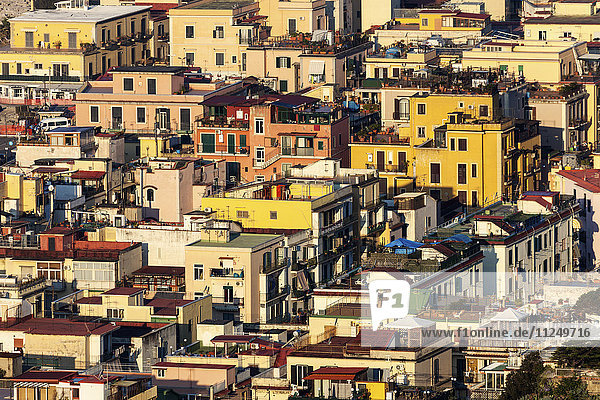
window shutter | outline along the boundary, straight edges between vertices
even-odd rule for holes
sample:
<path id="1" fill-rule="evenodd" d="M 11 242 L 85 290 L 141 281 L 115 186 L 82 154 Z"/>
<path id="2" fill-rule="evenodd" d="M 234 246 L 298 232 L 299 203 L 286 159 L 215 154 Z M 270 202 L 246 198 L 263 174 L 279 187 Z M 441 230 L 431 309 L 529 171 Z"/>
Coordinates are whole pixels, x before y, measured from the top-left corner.
<path id="1" fill-rule="evenodd" d="M 276 68 L 280 68 L 281 66 L 281 59 L 282 58 L 278 57 L 276 59 Z"/>

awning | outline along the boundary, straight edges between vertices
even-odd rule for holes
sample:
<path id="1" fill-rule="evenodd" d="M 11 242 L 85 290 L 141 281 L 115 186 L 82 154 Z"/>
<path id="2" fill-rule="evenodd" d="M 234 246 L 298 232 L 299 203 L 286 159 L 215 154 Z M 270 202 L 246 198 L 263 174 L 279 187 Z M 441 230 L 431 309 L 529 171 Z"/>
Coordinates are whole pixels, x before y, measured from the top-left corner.
<path id="1" fill-rule="evenodd" d="M 309 64 L 309 74 L 312 75 L 323 75 L 325 72 L 325 61 L 315 60 L 311 60 Z"/>
<path id="2" fill-rule="evenodd" d="M 366 371 L 368 368 L 354 367 L 323 367 L 314 371 L 303 379 L 306 380 L 355 380 L 358 375 Z"/>
<path id="3" fill-rule="evenodd" d="M 309 283 L 304 270 L 300 270 L 297 274 L 298 282 L 302 290 L 309 290 L 310 288 Z"/>
<path id="4" fill-rule="evenodd" d="M 277 134 L 279 135 L 277 136 L 305 136 L 312 137 L 317 136 L 318 132 L 281 132 Z"/>
<path id="5" fill-rule="evenodd" d="M 71 176 L 72 179 L 87 180 L 99 180 L 103 178 L 105 174 L 105 172 L 101 171 L 95 171 L 81 170 L 73 173 Z"/>

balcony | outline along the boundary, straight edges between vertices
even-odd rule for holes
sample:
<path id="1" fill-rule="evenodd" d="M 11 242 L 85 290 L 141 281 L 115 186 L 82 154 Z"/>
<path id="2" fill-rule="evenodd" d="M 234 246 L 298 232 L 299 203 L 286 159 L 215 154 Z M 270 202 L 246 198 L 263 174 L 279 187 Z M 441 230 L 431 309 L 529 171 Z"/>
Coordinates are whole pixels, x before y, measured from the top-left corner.
<path id="1" fill-rule="evenodd" d="M 351 143 L 366 143 L 389 144 L 395 144 L 401 146 L 410 146 L 410 137 L 406 136 L 400 136 L 399 134 L 380 132 L 382 133 L 359 134 L 351 136 Z"/>
<path id="2" fill-rule="evenodd" d="M 281 297 L 286 296 L 290 293 L 290 288 L 287 284 L 285 286 L 274 289 L 265 294 L 266 293 L 261 293 L 261 302 L 265 302 L 275 300 Z"/>
<path id="3" fill-rule="evenodd" d="M 211 116 L 198 119 L 196 119 L 196 124 L 197 122 L 199 128 L 202 127 L 207 127 L 224 128 L 245 130 L 249 130 L 249 121 L 245 121 L 237 120 L 223 116 Z"/>
<path id="4" fill-rule="evenodd" d="M 584 127 L 590 122 L 586 119 L 580 118 L 570 118 L 568 124 L 568 128 L 572 129 L 576 129 Z"/>
<path id="5" fill-rule="evenodd" d="M 379 167 L 375 164 L 365 164 L 367 169 L 376 169 L 381 172 L 385 172 L 402 173 L 406 174 L 408 169 L 408 167 L 406 163 L 404 163 L 399 165 L 395 164 L 385 164 L 381 169 L 379 165 Z"/>
<path id="6" fill-rule="evenodd" d="M 261 273 L 264 274 L 268 274 L 283 268 L 287 266 L 288 264 L 288 259 L 286 258 L 282 258 L 276 262 L 270 263 L 272 264 L 262 266 L 261 269 Z"/>
<path id="7" fill-rule="evenodd" d="M 210 277 L 215 278 L 240 278 L 238 279 L 244 278 L 244 273 L 243 269 L 223 268 L 211 268 L 210 273 Z"/>
<path id="8" fill-rule="evenodd" d="M 385 221 L 384 221 L 374 224 L 367 227 L 367 231 L 368 235 L 369 235 L 380 232 L 385 229 L 385 225 L 386 225 Z"/>
<path id="9" fill-rule="evenodd" d="M 37 75 L 18 75 L 14 74 L 12 75 L 0 75 L 0 80 L 17 81 L 45 82 L 80 82 L 84 79 L 78 76 L 59 76 Z"/>
<path id="10" fill-rule="evenodd" d="M 396 112 L 394 112 L 393 115 L 393 119 L 396 120 L 410 120 L 410 113 Z"/>
<path id="11" fill-rule="evenodd" d="M 196 148 L 197 154 L 202 155 L 214 155 L 225 156 L 229 155 L 236 156 L 250 156 L 250 147 L 246 146 L 230 146 L 227 144 L 210 144 L 204 145 L 201 143 L 199 143 Z"/>

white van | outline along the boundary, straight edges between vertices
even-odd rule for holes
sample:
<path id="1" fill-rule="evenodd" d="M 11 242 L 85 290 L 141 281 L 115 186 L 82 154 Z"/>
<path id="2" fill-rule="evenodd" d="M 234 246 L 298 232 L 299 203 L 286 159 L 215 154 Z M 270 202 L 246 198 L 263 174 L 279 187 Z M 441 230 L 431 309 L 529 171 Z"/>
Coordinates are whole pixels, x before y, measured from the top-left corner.
<path id="1" fill-rule="evenodd" d="M 70 126 L 69 118 L 64 117 L 58 117 L 54 118 L 47 118 L 42 120 L 38 125 L 39 131 L 44 132 L 54 129 L 58 127 L 63 127 Z"/>

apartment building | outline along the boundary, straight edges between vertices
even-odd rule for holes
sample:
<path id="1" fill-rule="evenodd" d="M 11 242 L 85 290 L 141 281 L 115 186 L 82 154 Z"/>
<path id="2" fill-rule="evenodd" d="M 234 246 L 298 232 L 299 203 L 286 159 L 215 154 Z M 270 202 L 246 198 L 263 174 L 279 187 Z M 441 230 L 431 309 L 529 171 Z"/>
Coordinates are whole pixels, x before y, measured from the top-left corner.
<path id="1" fill-rule="evenodd" d="M 391 46 L 401 41 L 408 44 L 413 43 L 419 43 L 434 35 L 439 35 L 456 43 L 466 43 L 470 40 L 479 40 L 491 30 L 490 15 L 482 14 L 464 13 L 459 10 L 441 9 L 421 9 L 416 15 L 396 18 L 389 22 L 385 21 L 382 26 L 370 31 L 371 40 L 385 47 Z"/>
<path id="2" fill-rule="evenodd" d="M 145 298 L 145 289 L 125 287 L 118 287 L 101 293 L 85 290 L 80 290 L 53 302 L 52 307 L 53 317 L 74 315 L 76 316 L 105 318 L 112 321 L 143 322 L 177 324 L 177 346 L 194 343 L 196 339 L 196 324 L 212 317 L 212 303 L 209 295 L 192 300 L 156 297 L 152 298 Z"/>
<path id="3" fill-rule="evenodd" d="M 587 53 L 587 46 L 585 42 L 550 40 L 541 41 L 517 40 L 495 40 L 491 42 L 486 42 L 462 53 L 462 69 L 485 70 L 494 69 L 506 74 L 510 74 L 514 76 L 522 76 L 526 80 L 532 82 L 536 81 L 543 84 L 556 84 L 570 77 L 581 75 L 583 71 L 578 57 Z"/>
<path id="4" fill-rule="evenodd" d="M 240 163 L 240 174 L 243 181 L 267 180 L 297 164 L 305 165 L 326 157 L 342 160 L 342 165 L 346 166 L 349 162 L 348 141 L 349 121 L 347 116 L 343 116 L 341 108 L 325 104 L 320 104 L 317 99 L 299 95 L 268 95 L 254 99 L 247 99 L 243 97 L 217 96 L 203 102 L 205 116 L 198 124 L 194 139 L 196 156 L 205 159 L 235 161 Z"/>
<path id="5" fill-rule="evenodd" d="M 169 10 L 170 56 L 170 66 L 190 66 L 199 67 L 202 72 L 209 73 L 218 76 L 244 76 L 248 63 L 246 52 L 247 47 L 261 38 L 269 36 L 265 26 L 265 16 L 259 14 L 259 3 L 249 0 L 234 2 L 226 0 L 212 0 L 191 2 Z"/>
<path id="6" fill-rule="evenodd" d="M 241 82 L 233 83 L 205 78 L 186 67 L 152 66 L 130 66 L 112 68 L 107 79 L 88 82 L 77 92 L 76 107 L 76 119 L 78 124 L 102 127 L 110 131 L 153 134 L 159 129 L 161 133 L 169 133 L 188 134 L 192 132 L 194 121 L 202 115 L 202 108 L 199 103 L 217 94 L 225 94 L 233 90 L 241 88 Z"/>
<path id="7" fill-rule="evenodd" d="M 600 15 L 559 15 L 555 14 L 544 18 L 532 18 L 526 19 L 523 23 L 524 34 L 525 40 L 538 41 L 544 42 L 549 41 L 598 41 L 600 38 L 600 31 L 596 28 L 600 22 Z M 563 2 L 557 2 L 558 5 Z"/>
<path id="8" fill-rule="evenodd" d="M 36 215 L 43 215 L 44 211 L 43 203 L 44 193 L 43 184 L 44 180 L 38 176 L 31 176 L 24 171 L 7 171 L 0 174 L 0 189 L 4 197 L 2 210 L 9 213 L 18 218 L 25 213 Z"/>
<path id="9" fill-rule="evenodd" d="M 104 73 L 113 66 L 132 65 L 138 61 L 147 59 L 150 53 L 149 32 L 150 6 L 92 6 L 87 8 L 59 8 L 51 10 L 38 10 L 27 12 L 10 20 L 11 37 L 10 46 L 0 50 L 0 62 L 2 66 L 0 77 L 0 91 L 4 101 L 25 104 L 40 104 L 46 101 L 53 102 L 72 101 L 76 92 L 86 80 L 93 79 Z"/>
<path id="10" fill-rule="evenodd" d="M 204 229 L 202 233 L 202 239 L 186 246 L 186 291 L 189 297 L 196 298 L 211 295 L 216 319 L 234 320 L 248 323 L 257 322 L 265 323 L 283 321 L 289 314 L 289 297 L 290 293 L 288 263 L 283 246 L 283 236 L 275 234 L 260 234 L 231 232 L 227 229 Z"/>
<path id="11" fill-rule="evenodd" d="M 404 51 L 397 47 L 393 47 L 382 52 L 371 54 L 365 59 L 365 66 L 366 78 L 387 79 L 398 79 L 402 76 L 411 75 L 412 72 L 439 65 L 439 58 L 435 49 L 425 49 L 412 48 Z"/>
<path id="12" fill-rule="evenodd" d="M 67 285 L 73 288 L 84 288 L 100 290 L 107 290 L 115 287 L 116 282 L 126 275 L 141 267 L 141 243 L 121 242 L 91 242 L 81 239 L 78 232 L 72 229 L 64 227 L 54 227 L 25 242 L 11 240 L 0 248 L 0 264 L 6 273 L 20 278 L 37 277 L 45 279 L 47 285 L 57 291 L 63 291 Z"/>
<path id="13" fill-rule="evenodd" d="M 600 253 L 600 240 L 598 231 L 593 228 L 596 223 L 594 222 L 596 210 L 600 207 L 598 195 L 600 192 L 600 171 L 597 169 L 582 169 L 578 170 L 560 170 L 553 174 L 553 184 L 551 189 L 566 195 L 574 195 L 579 205 L 581 211 L 575 225 L 580 224 L 579 232 L 576 238 L 579 242 L 580 255 L 579 260 L 580 269 L 583 271 L 593 270 L 597 266 L 599 261 L 596 255 Z"/>
<path id="14" fill-rule="evenodd" d="M 13 384 L 12 397 L 16 400 L 26 400 L 32 398 L 83 398 L 97 400 L 106 400 L 124 397 L 133 400 L 151 400 L 157 398 L 157 387 L 152 385 L 150 379 L 146 377 L 125 379 L 113 377 L 107 379 L 93 375 L 88 375 L 72 371 L 64 371 L 30 370 L 11 379 Z"/>
<path id="15" fill-rule="evenodd" d="M 363 72 L 363 63 L 373 44 L 360 34 L 336 35 L 329 40 L 322 35 L 316 40 L 310 35 L 300 33 L 291 38 L 285 37 L 272 37 L 256 43 L 246 50 L 248 63 L 246 71 L 247 75 L 258 77 L 275 89 L 283 93 L 290 92 L 296 92 L 302 89 L 331 85 L 338 87 L 356 87 Z M 329 102 L 335 99 L 331 96 Z"/>
<path id="16" fill-rule="evenodd" d="M 391 89 L 382 91 L 382 123 L 389 128 L 383 132 L 360 132 L 351 138 L 352 168 L 373 168 L 379 170 L 379 176 L 386 179 L 389 198 L 413 188 L 426 188 L 430 196 L 439 200 L 447 200 L 457 195 L 461 203 L 476 206 L 492 202 L 504 196 L 511 198 L 517 197 L 525 190 L 537 190 L 541 184 L 541 167 L 540 136 L 536 122 L 501 117 L 497 96 L 416 92 L 412 89 Z"/>
<path id="17" fill-rule="evenodd" d="M 331 11 L 326 10 L 328 6 L 325 0 L 295 0 L 284 2 L 273 0 L 259 0 L 260 13 L 268 17 L 267 23 L 271 28 L 270 35 L 275 36 L 280 36 L 293 35 L 299 32 L 307 33 L 311 34 L 314 30 L 343 30 L 345 25 L 347 26 L 350 20 L 348 13 L 350 11 L 348 5 L 350 2 L 341 0 L 333 2 Z M 347 20 L 343 20 L 343 14 L 345 10 Z M 333 14 L 337 11 L 337 19 Z"/>
<path id="18" fill-rule="evenodd" d="M 483 272 L 489 273 L 483 283 L 484 296 L 493 295 L 500 299 L 526 299 L 539 288 L 543 278 L 561 280 L 561 273 L 568 273 L 578 270 L 579 250 L 575 232 L 577 225 L 575 221 L 580 209 L 579 205 L 572 195 L 561 195 L 557 192 L 530 191 L 524 193 L 515 203 L 500 202 L 465 220 L 437 230 L 429 235 L 430 239 L 436 241 L 461 233 L 478 240 L 485 255 L 483 262 Z M 513 271 L 518 271 L 523 275 L 515 276 Z"/>
<path id="19" fill-rule="evenodd" d="M 541 144 L 549 149 L 561 151 L 584 151 L 591 147 L 595 139 L 594 131 L 588 134 L 591 123 L 588 113 L 588 102 L 595 102 L 583 86 L 576 84 L 562 86 L 559 90 L 541 90 L 530 92 L 529 104 L 532 110 L 532 118 L 540 121 Z"/>
<path id="20" fill-rule="evenodd" d="M 329 179 L 306 177 L 290 177 L 271 182 L 257 182 L 226 191 L 222 194 L 203 198 L 202 206 L 216 212 L 216 218 L 237 221 L 242 225 L 243 229 L 277 231 L 310 230 L 309 240 L 296 250 L 297 271 L 303 270 L 297 276 L 297 287 L 293 287 L 299 296 L 316 285 L 321 285 L 351 270 L 358 262 L 360 243 L 360 184 L 367 181 L 368 175 L 354 174 L 337 174 Z M 378 199 L 364 195 L 364 201 L 374 205 Z M 368 189 L 371 196 L 376 192 Z"/>

